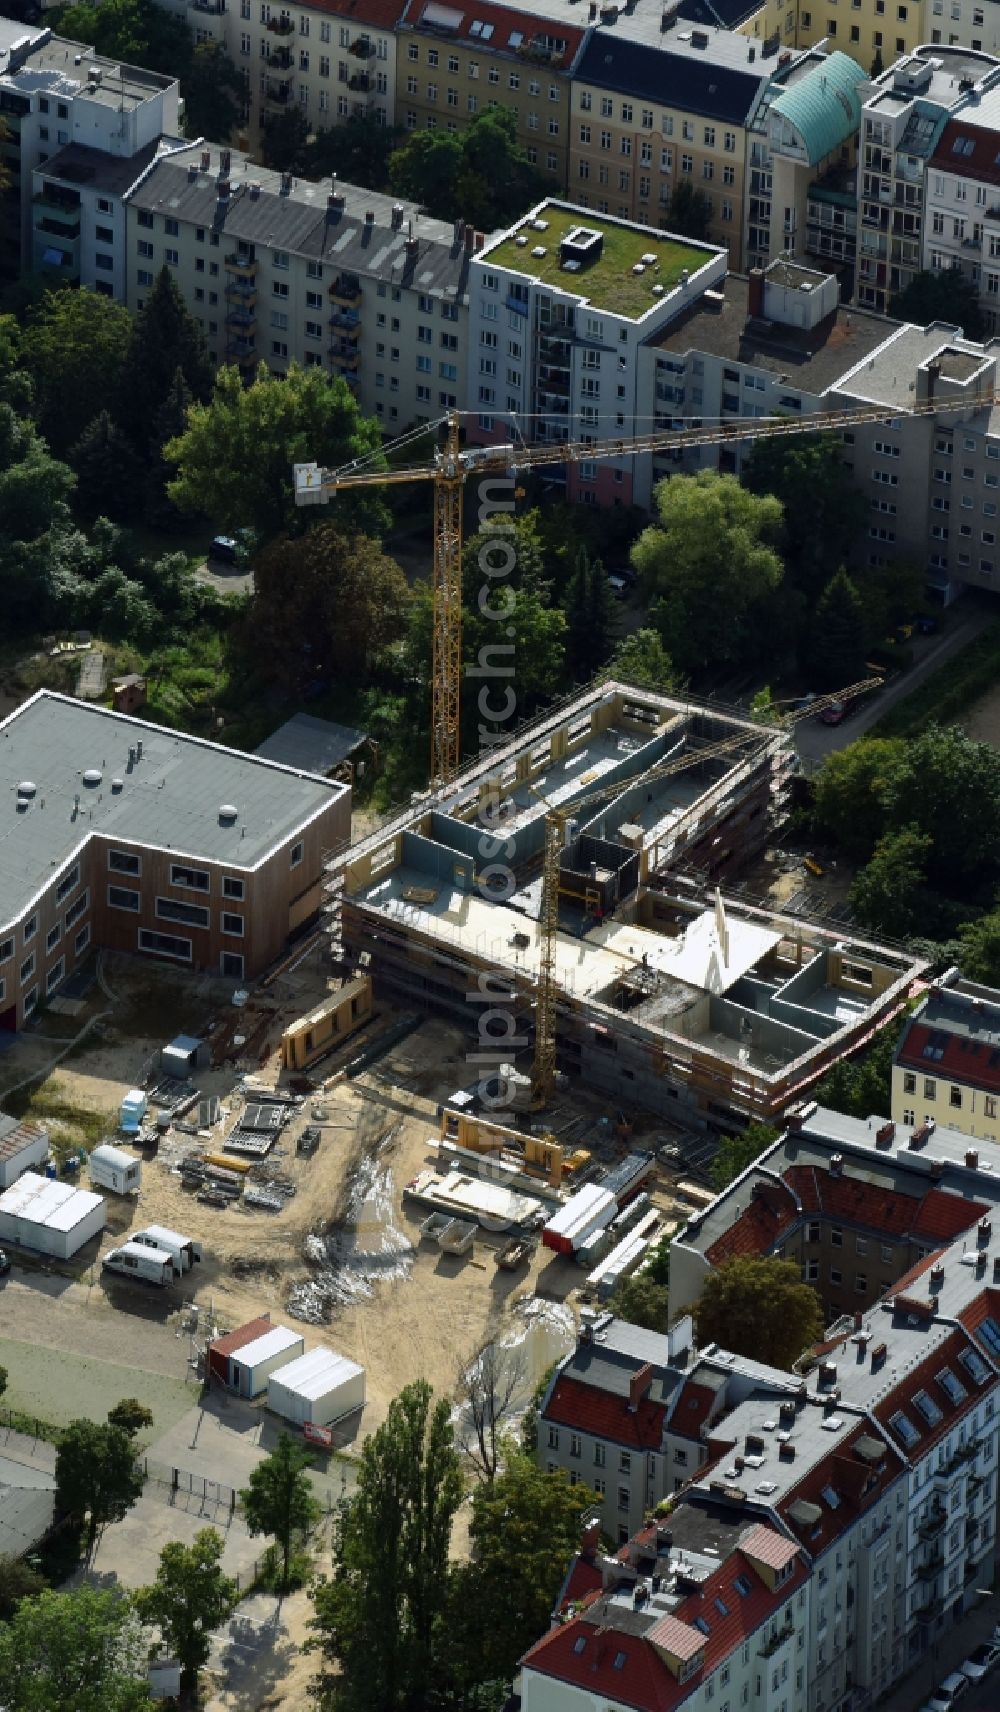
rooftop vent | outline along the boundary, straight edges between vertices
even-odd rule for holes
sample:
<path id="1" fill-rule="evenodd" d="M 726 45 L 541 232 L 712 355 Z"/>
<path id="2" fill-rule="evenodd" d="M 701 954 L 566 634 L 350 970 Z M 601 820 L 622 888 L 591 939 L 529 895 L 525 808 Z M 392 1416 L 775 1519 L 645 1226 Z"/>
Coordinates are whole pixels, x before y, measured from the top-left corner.
<path id="1" fill-rule="evenodd" d="M 699 49 L 708 47 L 710 39 L 708 32 L 704 30 L 693 30 L 690 35 L 691 45 Z"/>
<path id="2" fill-rule="evenodd" d="M 391 226 L 393 230 L 400 230 L 402 226 L 404 215 L 404 206 L 400 203 L 394 203 L 391 212 Z"/>
<path id="3" fill-rule="evenodd" d="M 547 254 L 545 246 L 541 245 L 532 246 L 531 253 L 534 258 L 542 258 Z"/>
<path id="4" fill-rule="evenodd" d="M 582 225 L 572 227 L 560 240 L 560 262 L 564 267 L 574 260 L 581 267 L 589 266 L 599 260 L 603 252 L 604 234 L 599 230 Z"/>
<path id="5" fill-rule="evenodd" d="M 978 1169 L 979 1159 L 979 1155 L 978 1150 L 971 1149 L 966 1151 L 965 1158 L 965 1163 L 968 1168 L 974 1170 Z"/>
<path id="6" fill-rule="evenodd" d="M 236 806 L 228 803 L 223 803 L 219 809 L 219 820 L 221 824 L 233 824 L 238 818 L 238 810 Z"/>
<path id="7" fill-rule="evenodd" d="M 220 152 L 220 172 L 225 175 L 229 175 L 231 168 L 231 152 L 229 148 L 223 148 Z"/>
<path id="8" fill-rule="evenodd" d="M 842 1175 L 843 1167 L 843 1155 L 839 1153 L 832 1154 L 830 1162 L 830 1177 L 838 1177 Z"/>
<path id="9" fill-rule="evenodd" d="M 112 793 L 117 793 L 122 790 L 124 781 L 121 777 L 116 777 L 112 779 L 111 784 Z"/>
<path id="10" fill-rule="evenodd" d="M 258 200 L 260 196 L 261 186 L 259 181 L 254 180 L 249 182 L 249 193 L 251 200 Z"/>
<path id="11" fill-rule="evenodd" d="M 84 785 L 92 788 L 98 786 L 102 781 L 102 773 L 101 769 L 95 767 L 85 770 L 82 776 Z"/>
<path id="12" fill-rule="evenodd" d="M 293 175 L 287 171 L 280 174 L 280 195 L 289 195 L 293 186 Z"/>
<path id="13" fill-rule="evenodd" d="M 19 798 L 30 799 L 35 796 L 37 789 L 36 783 L 31 780 L 22 780 L 17 787 L 17 794 Z"/>
<path id="14" fill-rule="evenodd" d="M 202 149 L 200 159 L 200 167 L 201 171 L 206 172 L 210 171 L 211 159 L 210 151 L 207 149 Z"/>
<path id="15" fill-rule="evenodd" d="M 521 248 L 526 247 L 528 240 L 523 234 L 519 234 L 515 239 L 515 246 Z"/>

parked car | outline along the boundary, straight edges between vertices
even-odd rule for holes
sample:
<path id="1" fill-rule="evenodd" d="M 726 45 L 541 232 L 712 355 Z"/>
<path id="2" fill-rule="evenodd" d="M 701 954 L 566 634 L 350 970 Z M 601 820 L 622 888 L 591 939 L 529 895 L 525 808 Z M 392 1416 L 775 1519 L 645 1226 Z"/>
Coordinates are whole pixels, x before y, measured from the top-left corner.
<path id="1" fill-rule="evenodd" d="M 1000 1647 L 995 1643 L 984 1643 L 974 1649 L 960 1667 L 961 1672 L 974 1682 L 982 1681 L 995 1666 L 1000 1657 Z"/>
<path id="2" fill-rule="evenodd" d="M 850 704 L 843 700 L 836 700 L 822 709 L 818 716 L 820 722 L 829 726 L 839 725 L 847 716 Z"/>
<path id="3" fill-rule="evenodd" d="M 9 1256 L 0 1248 L 0 1276 L 5 1276 L 11 1272 L 11 1262 Z"/>
<path id="4" fill-rule="evenodd" d="M 617 573 L 608 573 L 607 579 L 610 587 L 617 598 L 624 599 L 628 592 L 628 585 L 623 577 Z"/>
<path id="5" fill-rule="evenodd" d="M 948 1675 L 929 1697 L 928 1705 L 932 1712 L 950 1712 L 962 1696 L 967 1693 L 971 1685 L 969 1677 L 958 1671 Z"/>
<path id="6" fill-rule="evenodd" d="M 208 560 L 232 565 L 236 565 L 239 561 L 239 543 L 235 537 L 218 535 L 212 540 L 208 553 Z"/>

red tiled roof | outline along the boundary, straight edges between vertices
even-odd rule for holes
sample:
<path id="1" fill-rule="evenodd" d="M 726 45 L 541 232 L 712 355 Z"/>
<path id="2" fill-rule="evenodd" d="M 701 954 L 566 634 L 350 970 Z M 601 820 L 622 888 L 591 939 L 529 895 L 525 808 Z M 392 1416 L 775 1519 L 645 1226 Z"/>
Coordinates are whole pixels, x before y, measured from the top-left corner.
<path id="1" fill-rule="evenodd" d="M 595 1703 L 603 1699 L 644 1712 L 673 1712 L 701 1682 L 792 1598 L 808 1572 L 800 1557 L 794 1573 L 776 1594 L 769 1590 L 748 1558 L 737 1548 L 699 1589 L 682 1602 L 670 1620 L 692 1628 L 698 1618 L 706 1625 L 704 1665 L 680 1685 L 646 1637 L 615 1630 L 613 1608 L 604 1615 L 601 1629 L 578 1618 L 553 1630 L 532 1647 L 522 1660 L 524 1667 L 583 1689 Z M 743 1595 L 735 1584 L 740 1576 L 750 1591 Z M 585 1643 L 580 1653 L 574 1649 L 581 1636 Z"/>
<path id="2" fill-rule="evenodd" d="M 388 31 L 393 29 L 401 19 L 407 0 L 310 0 L 310 5 L 314 9 L 356 22 L 361 33 L 366 28 L 376 28 Z"/>
<path id="3" fill-rule="evenodd" d="M 761 1524 L 753 1529 L 751 1533 L 741 1540 L 741 1550 L 777 1571 L 781 1570 L 797 1555 L 799 1548 L 795 1542 L 789 1540 L 765 1525 Z"/>
<path id="4" fill-rule="evenodd" d="M 630 1410 L 627 1396 L 620 1396 L 579 1380 L 560 1375 L 542 1415 L 544 1420 L 638 1449 L 657 1450 L 661 1448 L 666 1410 L 663 1404 L 644 1398 L 635 1410 Z"/>
<path id="5" fill-rule="evenodd" d="M 561 1595 L 561 1609 L 565 1609 L 570 1603 L 582 1600 L 591 1594 L 600 1592 L 603 1584 L 602 1573 L 596 1564 L 593 1557 L 580 1552 L 576 1557 L 564 1584 Z"/>
<path id="6" fill-rule="evenodd" d="M 964 1308 L 959 1312 L 958 1317 L 963 1326 L 971 1333 L 975 1334 L 986 1319 L 992 1317 L 1000 1322 L 1000 1291 L 985 1288 Z M 990 1349 L 991 1358 L 995 1359 Z"/>
<path id="7" fill-rule="evenodd" d="M 945 1079 L 993 1092 L 1000 1091 L 1000 1054 L 988 1043 L 973 1041 L 963 1034 L 949 1034 L 946 1023 L 932 1027 L 914 1020 L 909 1025 L 897 1050 L 897 1061 L 900 1065 L 938 1079 Z M 933 1033 L 943 1044 L 943 1056 L 931 1059 L 924 1056 L 923 1050 Z M 968 170 L 969 160 L 974 157 L 953 157 L 950 168 L 974 178 L 983 175 Z M 990 151 L 991 157 L 999 152 L 996 133 L 989 133 L 993 139 Z M 989 181 L 1000 185 L 1000 172 Z"/>
<path id="8" fill-rule="evenodd" d="M 489 52 L 518 52 L 517 47 L 510 47 L 511 34 L 519 35 L 526 44 L 539 36 L 567 41 L 566 51 L 559 59 L 543 62 L 542 69 L 566 69 L 574 58 L 584 36 L 583 29 L 563 22 L 505 8 L 488 0 L 476 0 L 476 5 L 464 6 L 448 3 L 446 9 L 460 20 L 453 29 L 424 17 L 430 7 L 439 14 L 445 9 L 437 0 L 409 0 L 403 22 L 412 28 L 430 27 L 444 39 L 459 40 L 482 47 Z M 473 23 L 493 25 L 493 35 L 484 39 L 481 29 L 473 33 Z M 529 59 L 528 64 L 539 64 Z"/>
<path id="9" fill-rule="evenodd" d="M 931 163 L 940 171 L 946 171 L 993 185 L 1000 185 L 1000 167 L 997 163 L 998 145 L 996 132 L 957 120 L 947 124 L 940 138 Z M 955 153 L 955 143 L 960 140 L 973 142 L 972 153 Z"/>
<path id="10" fill-rule="evenodd" d="M 858 1515 L 878 1501 L 887 1485 L 896 1478 L 903 1466 L 902 1458 L 887 1443 L 881 1471 L 852 1456 L 853 1447 L 861 1437 L 874 1435 L 869 1423 L 862 1422 L 832 1453 L 812 1467 L 799 1485 L 790 1490 L 779 1506 L 783 1519 L 797 1533 L 813 1556 L 825 1549 L 832 1541 L 854 1523 Z M 823 1513 L 816 1524 L 800 1524 L 789 1514 L 792 1504 L 803 1501 L 817 1506 Z M 833 1509 L 822 1496 L 825 1488 L 832 1488 L 840 1500 L 838 1507 Z"/>
<path id="11" fill-rule="evenodd" d="M 957 1359 L 960 1351 L 969 1347 L 969 1339 L 965 1332 L 956 1330 L 948 1339 L 907 1374 L 886 1398 L 875 1406 L 875 1415 L 895 1443 L 903 1443 L 891 1422 L 891 1417 L 902 1409 L 919 1433 L 919 1440 L 911 1447 L 903 1447 L 909 1455 L 923 1456 L 966 1413 L 978 1405 L 981 1389 L 972 1387 Z M 950 1366 L 968 1394 L 956 1404 L 934 1378 L 945 1366 Z M 924 1390 L 940 1410 L 941 1418 L 935 1425 L 929 1425 L 914 1403 L 915 1393 Z"/>
<path id="12" fill-rule="evenodd" d="M 707 1249 L 706 1257 L 715 1267 L 740 1254 L 768 1253 L 784 1232 L 804 1218 L 818 1215 L 855 1224 L 887 1237 L 916 1236 L 940 1242 L 949 1241 L 974 1224 L 989 1210 L 986 1206 L 949 1191 L 931 1187 L 922 1197 L 874 1186 L 869 1180 L 843 1172 L 836 1175 L 812 1166 L 791 1166 L 784 1174 L 784 1181 L 801 1203 L 801 1214 L 796 1214 L 791 1194 L 787 1199 L 788 1216 L 778 1214 L 778 1199 L 755 1197 L 738 1220 Z"/>
<path id="13" fill-rule="evenodd" d="M 273 1329 L 269 1314 L 254 1319 L 231 1332 L 213 1341 L 209 1347 L 211 1352 L 227 1357 Z"/>
<path id="14" fill-rule="evenodd" d="M 669 1614 L 662 1617 L 648 1630 L 645 1638 L 651 1644 L 659 1647 L 685 1662 L 704 1650 L 707 1638 L 701 1631 Z"/>
<path id="15" fill-rule="evenodd" d="M 912 1285 L 920 1280 L 929 1269 L 933 1267 L 946 1250 L 940 1248 L 921 1258 L 892 1286 L 892 1294 L 905 1293 Z"/>
<path id="16" fill-rule="evenodd" d="M 683 1437 L 700 1438 L 700 1429 L 710 1414 L 719 1394 L 710 1387 L 704 1386 L 692 1380 L 687 1380 L 679 1392 L 670 1415 L 670 1433 Z"/>

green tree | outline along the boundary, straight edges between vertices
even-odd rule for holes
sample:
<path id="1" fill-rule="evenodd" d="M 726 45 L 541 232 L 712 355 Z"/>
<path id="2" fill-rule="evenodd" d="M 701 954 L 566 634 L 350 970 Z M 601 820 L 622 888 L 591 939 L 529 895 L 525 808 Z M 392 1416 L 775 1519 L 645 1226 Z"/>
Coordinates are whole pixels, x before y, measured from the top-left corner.
<path id="1" fill-rule="evenodd" d="M 694 1311 L 699 1346 L 714 1340 L 727 1350 L 788 1370 L 807 1347 L 819 1340 L 823 1332 L 823 1317 L 817 1294 L 801 1281 L 799 1265 L 795 1262 L 753 1255 L 736 1257 L 708 1275 Z"/>
<path id="2" fill-rule="evenodd" d="M 179 523 L 178 511 L 168 495 L 168 485 L 175 473 L 165 454 L 166 445 L 184 434 L 188 425 L 188 412 L 194 400 L 181 369 L 177 369 L 163 401 L 149 419 L 148 454 L 149 464 L 146 482 L 147 503 L 150 517 L 159 527 L 168 528 Z"/>
<path id="3" fill-rule="evenodd" d="M 900 1030 L 899 1020 L 894 1019 L 878 1032 L 869 1046 L 861 1053 L 839 1061 L 816 1088 L 816 1098 L 822 1104 L 856 1117 L 865 1118 L 873 1114 L 889 1115 L 891 1107 L 891 1070 Z"/>
<path id="4" fill-rule="evenodd" d="M 781 524 L 781 506 L 776 499 L 749 494 L 734 477 L 706 470 L 690 476 L 679 475 L 658 484 L 654 494 L 658 521 L 643 531 L 631 554 L 649 597 L 657 600 L 656 621 L 669 656 L 688 671 L 740 660 L 757 646 L 759 626 L 782 579 L 782 563 L 773 545 Z"/>
<path id="5" fill-rule="evenodd" d="M 149 599 L 142 583 L 127 576 L 118 566 L 109 566 L 92 585 L 87 599 L 88 617 L 92 627 L 111 640 L 128 641 L 140 646 L 151 641 L 159 626 L 159 616 L 154 602 Z"/>
<path id="6" fill-rule="evenodd" d="M 198 325 L 189 312 L 169 270 L 163 266 L 134 321 L 119 386 L 118 420 L 132 435 L 136 445 L 148 446 L 156 414 L 176 391 L 179 372 L 193 401 L 204 404 L 212 394 L 214 371 Z"/>
<path id="7" fill-rule="evenodd" d="M 162 1548 L 155 1582 L 136 1593 L 136 1606 L 144 1621 L 159 1628 L 166 1644 L 182 1666 L 182 1686 L 196 1697 L 199 1671 L 209 1658 L 212 1631 L 227 1621 L 239 1600 L 238 1583 L 223 1573 L 220 1564 L 225 1542 L 217 1530 L 210 1527 L 200 1530 L 189 1547 L 175 1540 Z"/>
<path id="8" fill-rule="evenodd" d="M 304 175 L 315 180 L 335 175 L 348 183 L 383 192 L 390 189 L 389 162 L 393 151 L 399 147 L 404 134 L 400 129 L 378 123 L 372 118 L 355 117 L 331 129 L 321 129 L 307 145 Z"/>
<path id="9" fill-rule="evenodd" d="M 68 450 L 68 460 L 78 479 L 77 508 L 90 522 L 100 515 L 122 520 L 133 518 L 143 505 L 143 469 L 129 439 L 119 429 L 105 408 L 90 422 L 77 442 Z"/>
<path id="10" fill-rule="evenodd" d="M 614 605 L 609 582 L 601 560 L 592 558 L 584 546 L 577 548 L 573 573 L 567 586 L 564 607 L 566 619 L 566 652 L 569 671 L 576 680 L 589 680 L 608 657 L 612 646 L 611 632 L 615 621 Z"/>
<path id="11" fill-rule="evenodd" d="M 94 4 L 82 1 L 54 11 L 51 19 L 54 28 L 71 41 L 90 43 L 102 55 L 125 62 L 130 65 L 180 79 L 183 85 L 188 73 L 193 47 L 192 38 L 182 18 L 166 12 L 152 0 L 101 0 Z"/>
<path id="12" fill-rule="evenodd" d="M 391 1402 L 385 1422 L 363 1445 L 355 1493 L 339 1507 L 333 1578 L 321 1578 L 313 1589 L 315 1645 L 338 1673 L 325 1679 L 326 1702 L 345 1712 L 420 1712 L 441 1680 L 442 1618 L 447 1595 L 449 1550 L 452 1522 L 462 1496 L 462 1481 L 446 1400 L 433 1404 L 430 1386 L 422 1380 L 409 1385 Z"/>
<path id="13" fill-rule="evenodd" d="M 819 600 L 808 638 L 813 671 L 822 688 L 841 688 L 858 681 L 864 664 L 867 630 L 863 603 L 856 586 L 841 567 L 826 586 Z"/>
<path id="14" fill-rule="evenodd" d="M 782 547 L 788 581 L 801 589 L 814 600 L 851 553 L 865 521 L 865 502 L 858 492 L 843 459 L 843 448 L 838 435 L 798 435 L 784 439 L 763 439 L 755 442 L 741 472 L 741 480 L 754 494 L 776 496 L 783 508 Z"/>
<path id="15" fill-rule="evenodd" d="M 669 201 L 665 224 L 669 232 L 699 241 L 708 240 L 713 220 L 713 207 L 710 197 L 694 185 L 687 177 L 678 179 Z"/>
<path id="16" fill-rule="evenodd" d="M 521 1655 L 546 1629 L 572 1553 L 579 1548 L 582 1520 L 599 1502 L 594 1493 L 582 1485 L 571 1486 L 565 1472 L 546 1474 L 524 1453 L 512 1450 L 493 1484 L 480 1486 L 473 1495 L 470 1529 L 471 1562 L 453 1571 L 446 1628 L 454 1646 L 450 1662 L 460 1693 L 481 1682 L 511 1682 Z"/>
<path id="17" fill-rule="evenodd" d="M 0 1556 L 0 1623 L 8 1622 L 22 1599 L 38 1595 L 45 1587 L 44 1578 L 25 1559 L 6 1554 Z"/>
<path id="18" fill-rule="evenodd" d="M 66 289 L 48 291 L 30 314 L 21 344 L 21 362 L 33 384 L 38 425 L 53 451 L 59 456 L 78 441 L 95 414 L 95 404 L 116 396 L 131 337 L 131 318 L 126 308 L 97 292 Z"/>
<path id="19" fill-rule="evenodd" d="M 140 1433 L 152 1427 L 155 1419 L 153 1412 L 135 1398 L 123 1398 L 107 1412 L 107 1420 L 110 1425 L 120 1428 L 133 1440 Z"/>
<path id="20" fill-rule="evenodd" d="M 384 467 L 378 422 L 363 417 L 346 383 L 330 379 L 319 369 L 304 370 L 293 364 L 285 377 L 274 377 L 262 363 L 252 384 L 244 388 L 236 368 L 220 369 L 210 403 L 192 405 L 186 430 L 164 448 L 164 457 L 178 468 L 168 493 L 179 509 L 205 514 L 220 528 L 252 528 L 264 542 L 312 515 L 295 507 L 292 473 L 294 463 L 314 461 L 328 467 L 366 459 L 375 469 Z M 355 528 L 380 537 L 389 519 L 382 500 L 366 491 L 334 501 L 328 513 L 345 529 Z"/>
<path id="21" fill-rule="evenodd" d="M 503 108 L 483 109 L 460 133 L 414 131 L 389 159 L 389 177 L 393 190 L 420 203 L 432 215 L 448 220 L 460 218 L 487 231 L 513 220 L 544 193 L 545 182 L 517 139 L 516 114 Z"/>
<path id="22" fill-rule="evenodd" d="M 963 883 L 980 881 L 995 874 L 1000 856 L 1000 753 L 989 744 L 974 741 L 957 727 L 930 726 L 906 744 L 902 763 L 888 779 L 885 795 L 888 823 L 895 826 L 912 825 L 931 838 L 927 858 L 928 874 L 944 891 L 953 893 Z"/>
<path id="23" fill-rule="evenodd" d="M 607 668 L 607 675 L 637 687 L 669 692 L 681 688 L 682 684 L 657 631 L 650 628 L 642 628 L 631 633 L 616 644 Z"/>
<path id="24" fill-rule="evenodd" d="M 855 861 L 866 861 L 887 826 L 886 799 L 889 781 L 905 758 L 906 746 L 901 740 L 865 738 L 829 755 L 815 780 L 814 816 L 819 828 Z"/>
<path id="25" fill-rule="evenodd" d="M 274 1537 L 282 1558 L 281 1588 L 287 1591 L 293 1545 L 297 1539 L 304 1537 L 319 1518 L 320 1510 L 306 1472 L 313 1459 L 306 1448 L 283 1431 L 270 1455 L 261 1461 L 251 1474 L 248 1487 L 241 1491 L 247 1528 L 251 1535 L 264 1534 Z"/>
<path id="26" fill-rule="evenodd" d="M 751 1123 L 742 1134 L 722 1136 L 711 1166 L 711 1177 L 713 1185 L 719 1191 L 723 1190 L 757 1160 L 759 1156 L 777 1140 L 779 1132 L 775 1127 L 762 1123 Z"/>
<path id="27" fill-rule="evenodd" d="M 0 1702 L 7 1712 L 141 1712 L 153 1706 L 146 1676 L 146 1648 L 132 1602 L 118 1590 L 98 1590 L 85 1584 L 69 1591 L 47 1591 L 22 1600 L 10 1620 L 0 1625 Z"/>
<path id="28" fill-rule="evenodd" d="M 850 906 L 859 923 L 869 931 L 904 939 L 918 927 L 922 918 L 921 896 L 926 877 L 925 869 L 932 845 L 932 839 L 913 825 L 904 825 L 897 830 L 887 832 L 877 843 L 871 859 L 855 878 L 849 893 Z"/>
<path id="29" fill-rule="evenodd" d="M 958 264 L 941 271 L 924 271 L 917 273 L 906 288 L 891 299 L 891 312 L 894 317 L 923 326 L 935 321 L 941 321 L 959 327 L 969 339 L 980 339 L 986 331 L 976 289 Z"/>
<path id="30" fill-rule="evenodd" d="M 669 1290 L 662 1284 L 655 1282 L 645 1271 L 630 1274 L 619 1283 L 611 1299 L 611 1308 L 618 1318 L 651 1331 L 665 1333 L 669 1324 Z"/>
<path id="31" fill-rule="evenodd" d="M 339 672 L 350 679 L 367 670 L 384 651 L 404 634 L 410 594 L 404 575 L 396 563 L 384 553 L 378 543 L 362 535 L 345 535 L 333 524 L 322 523 L 297 540 L 279 536 L 255 560 L 255 591 L 249 615 L 249 630 L 263 673 L 282 682 L 299 684 Z"/>
<path id="32" fill-rule="evenodd" d="M 308 159 L 307 150 L 309 131 L 308 121 L 300 107 L 290 104 L 267 126 L 262 145 L 262 157 L 265 165 L 276 171 L 298 173 L 304 172 Z"/>
<path id="33" fill-rule="evenodd" d="M 136 1462 L 135 1448 L 131 1436 L 119 1425 L 95 1423 L 85 1418 L 70 1422 L 58 1447 L 55 1468 L 57 1509 L 87 1529 L 86 1542 L 88 1557 L 92 1554 L 100 1532 L 108 1524 L 122 1520 L 143 1490 L 143 1476 Z"/>
<path id="34" fill-rule="evenodd" d="M 959 930 L 961 945 L 961 966 L 963 975 L 970 980 L 992 986 L 1000 986 L 1000 909 L 995 909 L 961 926 Z"/>
<path id="35" fill-rule="evenodd" d="M 671 1235 L 665 1234 L 649 1250 L 647 1259 L 643 1267 L 643 1276 L 666 1290 L 669 1286 L 670 1258 Z"/>
<path id="36" fill-rule="evenodd" d="M 185 136 L 227 144 L 240 121 L 244 110 L 245 91 L 241 73 L 220 44 L 211 40 L 195 45 L 186 79 L 183 84 Z"/>

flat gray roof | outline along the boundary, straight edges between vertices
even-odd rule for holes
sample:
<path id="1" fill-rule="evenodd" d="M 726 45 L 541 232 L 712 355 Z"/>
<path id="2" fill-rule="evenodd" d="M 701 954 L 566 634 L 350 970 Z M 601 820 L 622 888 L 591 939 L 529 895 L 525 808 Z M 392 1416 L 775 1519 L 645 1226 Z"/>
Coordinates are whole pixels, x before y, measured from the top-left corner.
<path id="1" fill-rule="evenodd" d="M 264 759 L 324 774 L 348 758 L 367 739 L 364 731 L 298 712 L 258 745 L 255 754 Z"/>
<path id="2" fill-rule="evenodd" d="M 344 785 L 42 690 L 0 724 L 0 924 L 14 921 L 93 833 L 250 870 L 346 791 Z M 18 786 L 29 781 L 35 787 L 18 808 Z M 130 764 L 128 751 L 142 741 L 142 758 Z M 223 804 L 236 808 L 236 819 L 219 818 Z M 90 769 L 101 776 L 89 784 L 84 776 Z"/>

